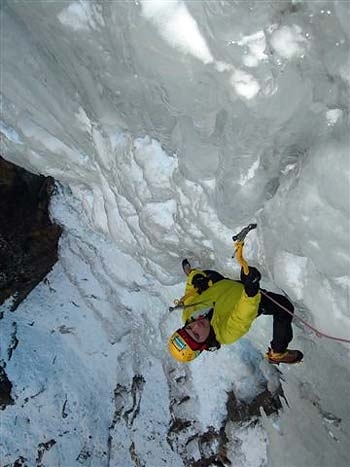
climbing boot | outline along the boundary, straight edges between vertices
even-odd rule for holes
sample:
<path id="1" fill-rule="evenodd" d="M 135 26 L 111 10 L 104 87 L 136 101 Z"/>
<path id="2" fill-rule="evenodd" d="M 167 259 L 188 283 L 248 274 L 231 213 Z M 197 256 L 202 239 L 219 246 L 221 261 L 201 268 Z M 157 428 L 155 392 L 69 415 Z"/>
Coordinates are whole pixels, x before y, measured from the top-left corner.
<path id="1" fill-rule="evenodd" d="M 190 264 L 188 260 L 187 259 L 186 257 L 182 262 L 182 267 L 184 272 L 186 276 L 188 276 L 191 270 L 192 269 Z"/>
<path id="2" fill-rule="evenodd" d="M 288 349 L 284 352 L 278 353 L 279 352 L 275 352 L 270 348 L 269 347 L 268 351 L 265 356 L 266 358 L 270 363 L 277 364 L 283 363 L 288 364 L 292 364 L 300 362 L 303 358 L 303 354 L 301 351 Z"/>

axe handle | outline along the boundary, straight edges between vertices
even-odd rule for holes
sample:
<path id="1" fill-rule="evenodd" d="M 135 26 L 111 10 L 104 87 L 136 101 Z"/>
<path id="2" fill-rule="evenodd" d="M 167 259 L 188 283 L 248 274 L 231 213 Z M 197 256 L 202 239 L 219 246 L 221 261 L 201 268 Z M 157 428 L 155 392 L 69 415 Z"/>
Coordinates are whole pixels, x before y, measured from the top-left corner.
<path id="1" fill-rule="evenodd" d="M 235 255 L 237 259 L 237 260 L 243 269 L 245 275 L 248 275 L 249 271 L 249 267 L 247 262 L 246 261 L 243 256 L 243 250 L 244 242 L 242 241 L 237 241 L 235 244 Z"/>

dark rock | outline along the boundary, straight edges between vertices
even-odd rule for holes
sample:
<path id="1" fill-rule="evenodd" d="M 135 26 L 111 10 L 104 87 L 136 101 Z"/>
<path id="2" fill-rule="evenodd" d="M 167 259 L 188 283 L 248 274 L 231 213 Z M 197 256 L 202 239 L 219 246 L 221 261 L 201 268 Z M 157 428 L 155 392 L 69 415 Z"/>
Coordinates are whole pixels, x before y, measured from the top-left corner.
<path id="1" fill-rule="evenodd" d="M 31 291 L 46 276 L 58 259 L 57 254 L 58 241 L 62 230 L 60 226 L 52 223 L 49 214 L 49 202 L 54 189 L 54 178 L 35 175 L 7 161 L 0 157 L 0 305 L 9 297 L 13 296 L 12 311 L 16 309 L 21 302 Z"/>
<path id="2" fill-rule="evenodd" d="M 11 396 L 12 384 L 9 380 L 5 371 L 4 367 L 0 365 L 0 409 L 3 410 L 5 409 L 7 405 L 13 405 L 14 401 Z"/>
<path id="3" fill-rule="evenodd" d="M 43 442 L 38 445 L 38 448 L 36 462 L 37 467 L 45 467 L 42 463 L 42 461 L 45 451 L 47 451 L 51 449 L 56 443 L 57 442 L 53 439 L 50 440 L 46 442 Z"/>
<path id="4" fill-rule="evenodd" d="M 239 422 L 248 421 L 261 416 L 260 409 L 262 408 L 268 416 L 279 411 L 282 407 L 280 398 L 281 394 L 272 394 L 266 389 L 257 396 L 249 403 L 237 400 L 237 399 L 233 391 L 228 392 L 228 398 L 226 403 L 228 420 L 235 422 Z"/>
<path id="5" fill-rule="evenodd" d="M 3 467 L 28 467 L 27 460 L 27 459 L 22 456 L 19 457 L 19 458 L 15 460 L 13 464 L 8 464 Z"/>

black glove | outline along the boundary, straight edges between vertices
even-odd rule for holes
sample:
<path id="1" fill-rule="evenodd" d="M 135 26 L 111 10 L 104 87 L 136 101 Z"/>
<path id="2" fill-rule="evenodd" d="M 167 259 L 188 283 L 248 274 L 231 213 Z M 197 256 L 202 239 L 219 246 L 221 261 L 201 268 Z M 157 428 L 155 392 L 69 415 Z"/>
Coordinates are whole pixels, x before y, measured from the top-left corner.
<path id="1" fill-rule="evenodd" d="M 198 294 L 202 294 L 201 293 L 209 288 L 209 286 L 208 284 L 210 279 L 207 277 L 200 274 L 196 274 L 192 279 L 192 284 L 196 289 L 198 292 Z"/>
<path id="2" fill-rule="evenodd" d="M 240 274 L 241 280 L 244 286 L 245 291 L 248 297 L 252 297 L 256 295 L 258 292 L 260 288 L 260 284 L 261 274 L 255 267 L 249 267 L 249 273 L 246 275 L 243 270 L 243 268 L 241 268 L 241 272 Z"/>

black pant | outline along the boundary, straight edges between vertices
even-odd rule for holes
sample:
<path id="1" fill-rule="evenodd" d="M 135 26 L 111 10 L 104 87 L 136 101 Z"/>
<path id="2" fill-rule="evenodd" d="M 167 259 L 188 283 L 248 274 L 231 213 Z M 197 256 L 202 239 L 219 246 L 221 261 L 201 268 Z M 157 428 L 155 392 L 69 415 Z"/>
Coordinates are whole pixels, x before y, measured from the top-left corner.
<path id="1" fill-rule="evenodd" d="M 258 317 L 262 314 L 267 315 L 273 315 L 273 338 L 270 344 L 274 352 L 284 352 L 287 348 L 289 343 L 293 337 L 292 323 L 293 316 L 291 315 L 281 308 L 275 303 L 271 301 L 268 297 L 269 296 L 286 308 L 292 313 L 294 313 L 294 307 L 290 301 L 285 296 L 261 289 L 262 290 L 261 299 L 258 312 Z"/>

